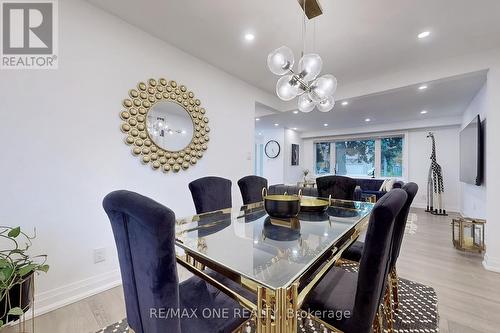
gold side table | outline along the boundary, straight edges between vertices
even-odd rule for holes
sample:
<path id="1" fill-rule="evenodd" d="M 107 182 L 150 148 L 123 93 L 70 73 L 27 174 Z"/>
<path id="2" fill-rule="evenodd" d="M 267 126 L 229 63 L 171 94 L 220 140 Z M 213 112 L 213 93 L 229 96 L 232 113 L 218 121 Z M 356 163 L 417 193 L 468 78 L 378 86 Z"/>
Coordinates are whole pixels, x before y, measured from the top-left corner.
<path id="1" fill-rule="evenodd" d="M 452 220 L 452 239 L 454 247 L 460 250 L 465 251 L 476 252 L 481 253 L 485 250 L 484 235 L 484 230 L 486 221 L 481 219 L 476 219 L 460 217 Z"/>

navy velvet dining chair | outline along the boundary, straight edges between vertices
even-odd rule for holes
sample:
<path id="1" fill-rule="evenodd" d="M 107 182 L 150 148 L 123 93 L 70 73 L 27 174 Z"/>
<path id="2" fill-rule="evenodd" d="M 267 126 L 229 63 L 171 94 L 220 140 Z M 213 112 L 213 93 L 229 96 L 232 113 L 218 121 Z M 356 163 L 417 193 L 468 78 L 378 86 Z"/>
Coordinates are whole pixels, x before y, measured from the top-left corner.
<path id="1" fill-rule="evenodd" d="M 391 255 L 391 269 L 395 267 L 400 251 L 408 217 L 411 205 L 418 191 L 418 185 L 410 181 L 401 188 L 407 192 L 407 200 L 404 206 L 396 218 L 393 234 L 393 243 Z M 357 262 L 360 262 L 364 249 L 364 242 L 361 241 L 357 241 L 343 253 L 342 258 Z"/>
<path id="2" fill-rule="evenodd" d="M 189 188 L 191 192 L 193 201 L 196 209 L 196 213 L 200 214 L 232 207 L 231 190 L 231 181 L 227 179 L 219 177 L 210 176 L 206 177 L 200 178 L 189 183 Z"/>
<path id="3" fill-rule="evenodd" d="M 268 185 L 267 179 L 257 176 L 253 175 L 249 175 L 242 178 L 237 182 L 242 196 L 243 202 L 245 205 L 258 202 L 263 201 L 262 194 L 262 189 L 265 188 L 267 189 Z"/>
<path id="4" fill-rule="evenodd" d="M 148 198 L 133 192 L 122 190 L 110 193 L 104 198 L 103 207 L 110 220 L 116 243 L 124 291 L 128 324 L 136 333 L 231 332 L 243 322 L 245 318 L 234 318 L 232 314 L 242 310 L 237 303 L 213 287 L 197 277 L 193 277 L 181 283 L 178 280 L 175 252 L 175 214 L 168 208 Z M 228 309 L 229 318 L 206 318 L 202 315 L 205 308 L 212 310 Z M 178 311 L 190 314 L 189 319 L 174 313 Z M 194 310 L 197 316 L 191 316 Z"/>
<path id="5" fill-rule="evenodd" d="M 399 286 L 396 265 L 400 252 L 411 205 L 418 191 L 418 184 L 411 182 L 404 185 L 402 188 L 407 194 L 407 199 L 405 204 L 396 218 L 393 234 L 390 261 L 390 266 L 389 268 L 392 294 L 393 302 L 393 308 L 397 309 L 399 305 Z M 358 262 L 361 260 L 364 250 L 364 243 L 360 241 L 357 241 L 343 253 L 342 258 L 352 261 Z"/>
<path id="6" fill-rule="evenodd" d="M 359 266 L 358 272 L 349 272 L 339 267 L 333 267 L 323 278 L 308 296 L 301 308 L 309 312 L 326 313 L 342 313 L 342 316 L 325 316 L 321 319 L 346 333 L 367 333 L 372 332 L 372 325 L 382 300 L 384 290 L 387 285 L 387 274 L 389 269 L 392 234 L 395 220 L 406 201 L 407 195 L 403 189 L 395 189 L 383 196 L 375 205 L 372 211 L 365 241 L 365 250 Z"/>
<path id="7" fill-rule="evenodd" d="M 357 185 L 356 180 L 348 177 L 342 176 L 326 176 L 322 177 L 316 178 L 316 182 L 318 191 L 318 196 L 321 197 L 327 198 L 331 195 L 333 199 L 350 200 L 354 200 L 355 189 Z"/>

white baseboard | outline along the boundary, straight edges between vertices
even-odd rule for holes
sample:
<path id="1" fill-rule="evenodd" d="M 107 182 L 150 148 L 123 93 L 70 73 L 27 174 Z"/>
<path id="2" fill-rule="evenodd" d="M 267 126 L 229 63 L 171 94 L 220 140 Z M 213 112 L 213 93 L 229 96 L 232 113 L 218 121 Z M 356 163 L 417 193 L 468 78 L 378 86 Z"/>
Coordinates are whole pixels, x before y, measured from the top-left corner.
<path id="1" fill-rule="evenodd" d="M 426 203 L 417 202 L 413 202 L 411 207 L 415 208 L 426 209 L 427 209 Z M 461 210 L 457 207 L 445 207 L 447 212 L 458 212 Z"/>
<path id="2" fill-rule="evenodd" d="M 484 259 L 482 263 L 484 268 L 487 270 L 495 272 L 500 273 L 500 259 L 489 257 L 487 253 L 484 255 Z"/>
<path id="3" fill-rule="evenodd" d="M 115 287 L 122 284 L 120 270 L 114 270 L 90 278 L 74 282 L 36 295 L 35 298 L 35 316 L 41 315 L 78 301 Z M 26 315 L 27 319 L 31 318 L 31 310 Z"/>

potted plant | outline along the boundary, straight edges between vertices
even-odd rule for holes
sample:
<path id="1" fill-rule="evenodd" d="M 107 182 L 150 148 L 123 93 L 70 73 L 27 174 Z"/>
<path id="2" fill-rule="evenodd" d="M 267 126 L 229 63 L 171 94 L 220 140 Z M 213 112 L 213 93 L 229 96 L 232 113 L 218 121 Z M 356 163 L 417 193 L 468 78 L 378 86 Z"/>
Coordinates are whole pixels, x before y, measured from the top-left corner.
<path id="1" fill-rule="evenodd" d="M 46 263 L 47 255 L 30 256 L 28 252 L 36 235 L 30 236 L 22 231 L 20 227 L 14 227 L 0 226 L 0 328 L 8 323 L 18 319 L 31 307 L 33 279 L 36 272 L 46 272 L 50 269 Z"/>

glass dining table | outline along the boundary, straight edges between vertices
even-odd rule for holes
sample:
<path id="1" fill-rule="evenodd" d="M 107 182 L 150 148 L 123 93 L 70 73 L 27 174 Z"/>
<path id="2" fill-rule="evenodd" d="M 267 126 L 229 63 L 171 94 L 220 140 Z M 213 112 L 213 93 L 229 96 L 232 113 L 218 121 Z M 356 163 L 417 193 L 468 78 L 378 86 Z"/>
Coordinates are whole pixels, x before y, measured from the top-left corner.
<path id="1" fill-rule="evenodd" d="M 294 219 L 275 219 L 266 214 L 263 202 L 177 219 L 176 227 L 176 245 L 183 250 L 177 256 L 177 262 L 192 272 L 229 295 L 254 314 L 257 332 L 296 332 L 298 311 L 307 295 L 341 256 L 342 252 L 352 244 L 367 225 L 369 215 L 373 207 L 372 203 L 338 200 L 331 200 L 327 209 L 321 212 L 302 212 Z M 209 271 L 222 275 L 224 280 L 213 276 Z M 253 297 L 248 296 L 249 291 Z"/>

